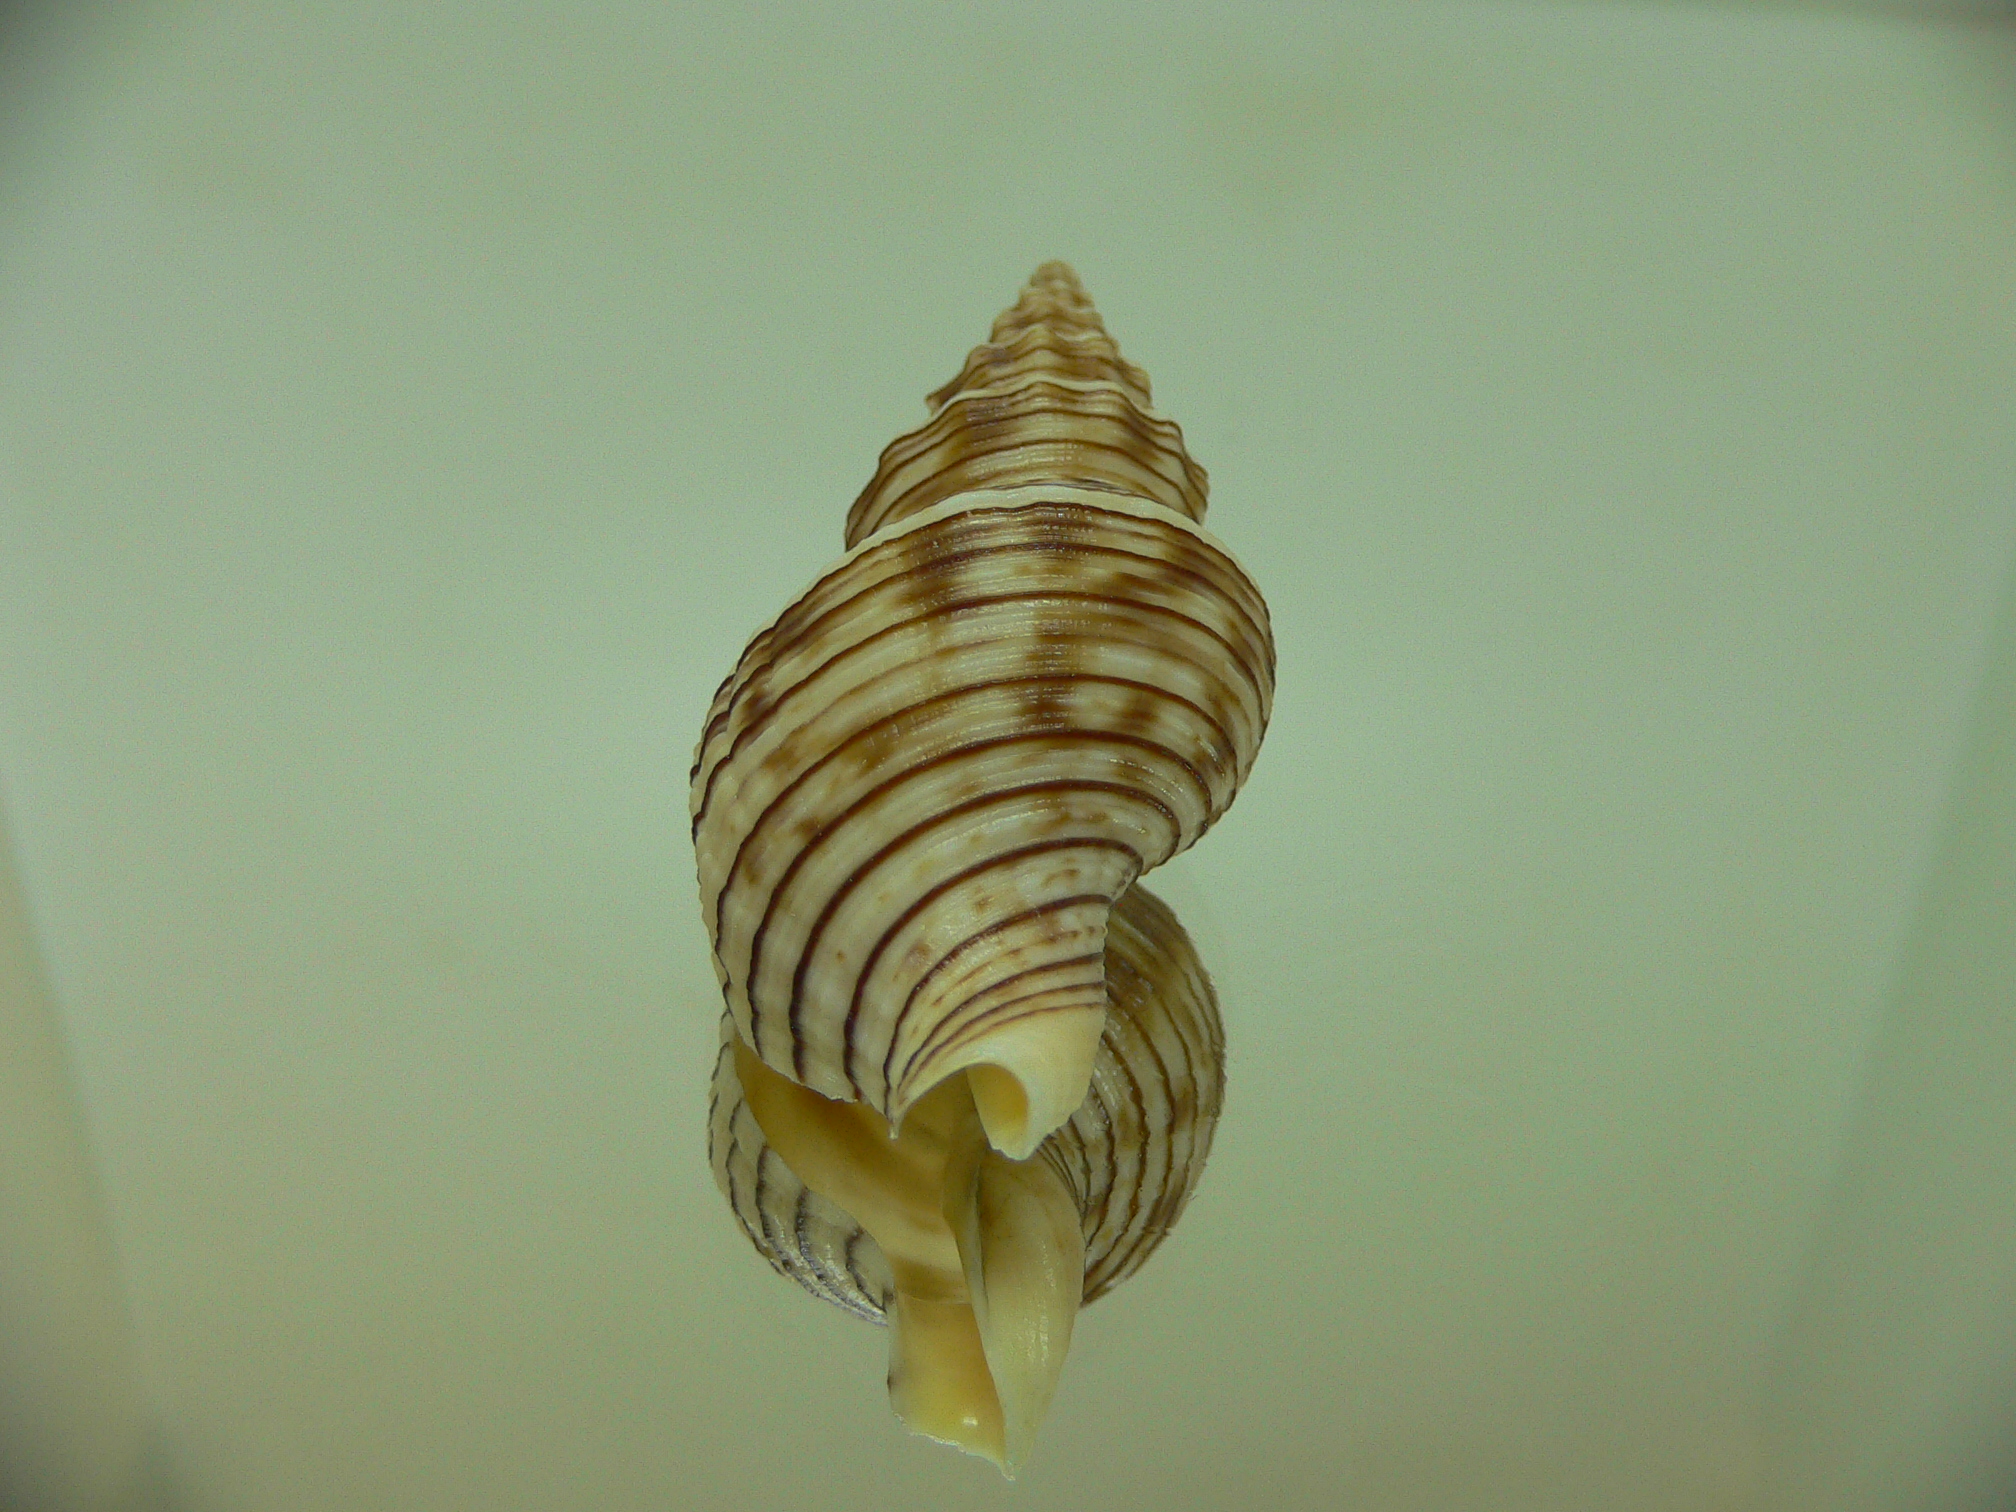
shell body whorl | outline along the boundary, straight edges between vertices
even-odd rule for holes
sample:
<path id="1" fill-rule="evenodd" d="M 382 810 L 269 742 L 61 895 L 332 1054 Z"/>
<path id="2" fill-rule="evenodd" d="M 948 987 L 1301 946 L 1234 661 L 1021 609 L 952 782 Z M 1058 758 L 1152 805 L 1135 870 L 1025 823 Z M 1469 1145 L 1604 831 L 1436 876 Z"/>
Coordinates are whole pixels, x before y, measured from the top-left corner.
<path id="1" fill-rule="evenodd" d="M 1010 1161 L 986 1148 L 966 1081 L 954 1078 L 926 1097 L 899 1136 L 866 1104 L 831 1102 L 775 1073 L 750 1052 L 725 1012 L 710 1099 L 709 1156 L 716 1180 L 748 1238 L 773 1267 L 819 1298 L 889 1328 L 891 1404 L 912 1430 L 992 1459 L 1010 1475 L 1028 1450 L 1060 1371 L 1078 1311 L 1130 1275 L 1161 1244 L 1183 1211 L 1205 1165 L 1223 1099 L 1224 1042 L 1210 981 L 1173 914 L 1137 886 L 1116 904 L 1104 953 L 1111 999 L 1085 1100 L 1028 1160 Z"/>
<path id="2" fill-rule="evenodd" d="M 829 1098 L 864 1101 L 893 1124 L 947 1075 L 969 1069 L 988 1137 L 1018 1159 L 1068 1120 L 1083 1099 L 1108 1008 L 1105 956 L 1109 910 L 1140 875 L 1190 845 L 1229 805 L 1255 759 L 1271 706 L 1274 656 L 1265 604 L 1235 559 L 1201 527 L 1207 485 L 1174 424 L 1149 409 L 1147 378 L 1121 358 L 1068 268 L 1047 264 L 933 404 L 933 419 L 891 445 L 847 520 L 848 553 L 754 639 L 714 699 L 693 769 L 692 804 L 703 908 L 730 1016 L 741 1039 L 768 1067 Z"/>
<path id="3" fill-rule="evenodd" d="M 1188 1203 L 1206 1162 L 1224 1098 L 1224 1039 L 1215 993 L 1194 948 L 1167 906 L 1140 887 L 1128 890 L 1115 910 L 1104 957 L 1112 998 L 1087 1097 L 1070 1119 L 1040 1146 L 1035 1156 L 1059 1176 L 1080 1216 L 1084 1246 L 1083 1303 L 1090 1304 L 1135 1272 L 1167 1236 Z M 736 1029 L 725 1014 L 710 1096 L 709 1157 L 716 1179 L 746 1235 L 772 1267 L 821 1299 L 877 1323 L 886 1323 L 896 1288 L 890 1265 L 875 1241 L 852 1215 L 808 1186 L 774 1150 L 750 1106 L 735 1067 Z"/>

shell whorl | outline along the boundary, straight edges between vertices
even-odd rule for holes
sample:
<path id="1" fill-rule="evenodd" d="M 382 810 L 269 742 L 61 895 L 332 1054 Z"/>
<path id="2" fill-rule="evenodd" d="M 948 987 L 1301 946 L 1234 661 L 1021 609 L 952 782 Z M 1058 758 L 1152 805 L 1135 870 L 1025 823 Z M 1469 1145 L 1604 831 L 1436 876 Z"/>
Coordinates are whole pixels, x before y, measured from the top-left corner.
<path id="1" fill-rule="evenodd" d="M 1068 1119 L 1083 1099 L 1107 1009 L 1105 953 L 1108 911 L 1139 875 L 1190 845 L 1230 804 L 1255 759 L 1271 706 L 1274 654 L 1265 604 L 1235 559 L 1201 527 L 1206 477 L 1184 452 L 1178 427 L 1149 409 L 1147 378 L 1121 357 L 1068 268 L 1047 263 L 953 382 L 933 396 L 933 419 L 891 445 L 848 519 L 848 553 L 754 639 L 714 699 L 693 770 L 692 806 L 703 910 L 730 1016 L 741 1039 L 768 1067 L 829 1098 L 864 1101 L 892 1123 L 946 1076 L 967 1069 L 990 1140 L 1019 1159 Z"/>
<path id="2" fill-rule="evenodd" d="M 1166 905 L 1139 886 L 1128 891 L 1115 908 L 1104 957 L 1112 1000 L 1086 1100 L 1035 1154 L 1061 1178 L 1080 1214 L 1084 1244 L 1083 1302 L 1089 1305 L 1135 1272 L 1167 1237 L 1193 1193 L 1207 1160 L 1224 1095 L 1224 1038 L 1215 993 L 1190 941 Z M 896 1290 L 890 1266 L 873 1239 L 851 1214 L 807 1186 L 769 1144 L 735 1072 L 733 1022 L 724 1015 L 710 1098 L 709 1159 L 717 1182 L 751 1244 L 777 1270 L 811 1293 L 865 1319 L 884 1324 Z"/>

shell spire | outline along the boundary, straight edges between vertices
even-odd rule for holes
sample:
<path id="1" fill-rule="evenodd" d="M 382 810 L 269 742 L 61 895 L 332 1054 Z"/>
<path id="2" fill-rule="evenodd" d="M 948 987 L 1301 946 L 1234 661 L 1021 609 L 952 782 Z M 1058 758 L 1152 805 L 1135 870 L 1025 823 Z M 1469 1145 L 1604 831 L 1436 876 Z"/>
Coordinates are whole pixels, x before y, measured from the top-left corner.
<path id="1" fill-rule="evenodd" d="M 973 349 L 958 375 L 927 398 L 933 418 L 884 449 L 877 472 L 849 511 L 845 540 L 850 548 L 869 535 L 966 490 L 1050 483 L 1109 489 L 1153 500 L 1200 524 L 1207 506 L 1208 475 L 1185 451 L 1179 427 L 1153 410 L 1147 374 L 1123 358 L 1073 271 L 1061 261 L 1040 265 L 1014 306 L 995 319 L 988 342 Z"/>

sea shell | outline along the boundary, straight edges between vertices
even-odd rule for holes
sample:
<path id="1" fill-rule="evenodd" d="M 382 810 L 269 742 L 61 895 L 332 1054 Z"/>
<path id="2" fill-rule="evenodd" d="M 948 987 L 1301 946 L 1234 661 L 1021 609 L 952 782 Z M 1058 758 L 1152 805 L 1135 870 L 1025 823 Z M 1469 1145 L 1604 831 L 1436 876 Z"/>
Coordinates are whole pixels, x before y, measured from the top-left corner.
<path id="1" fill-rule="evenodd" d="M 915 1108 L 898 1140 L 866 1105 L 831 1102 L 770 1071 L 747 1050 L 724 1013 L 709 1114 L 709 1162 L 745 1233 L 771 1265 L 815 1295 L 876 1323 L 892 1321 L 890 1388 L 897 1410 L 913 1429 L 982 1455 L 1012 1470 L 1025 1455 L 1064 1358 L 1075 1314 L 1138 1269 L 1179 1219 L 1204 1168 L 1223 1101 L 1224 1042 L 1215 996 L 1191 943 L 1166 905 L 1136 885 L 1115 906 L 1107 935 L 1105 969 L 1111 1003 L 1085 1101 L 1026 1163 L 989 1152 L 958 1078 Z M 1003 1211 L 1018 1196 L 1040 1221 L 1015 1223 Z M 1010 1203 L 984 1201 L 981 1184 L 1010 1187 Z"/>
<path id="2" fill-rule="evenodd" d="M 771 1069 L 831 1098 L 865 1101 L 894 1126 L 944 1078 L 965 1069 L 990 1142 L 1010 1157 L 1027 1157 L 1083 1100 L 1106 1009 L 1103 951 L 1108 910 L 1138 876 L 1190 845 L 1225 811 L 1253 765 L 1272 703 L 1274 652 L 1265 604 L 1243 569 L 1201 525 L 1207 485 L 1174 424 L 1149 409 L 1146 376 L 1122 359 L 1068 267 L 1046 263 L 953 382 L 933 396 L 934 418 L 890 447 L 848 517 L 849 552 L 753 641 L 714 698 L 692 772 L 692 813 L 702 906 L 728 1008 L 742 1041 Z"/>
<path id="3" fill-rule="evenodd" d="M 714 1170 L 750 1238 L 778 1269 L 847 1310 L 893 1323 L 891 1396 L 906 1423 L 1013 1467 L 1051 1396 L 1077 1309 L 1138 1266 L 1173 1222 L 1201 1170 L 1222 1088 L 1222 1039 L 1208 981 L 1179 925 L 1136 879 L 1195 841 L 1228 807 L 1253 766 L 1272 704 L 1274 651 L 1265 603 L 1231 554 L 1202 528 L 1207 485 L 1174 424 L 1151 410 L 1146 376 L 1122 359 L 1069 268 L 1047 263 L 932 404 L 932 419 L 890 446 L 847 518 L 847 553 L 752 641 L 713 700 L 691 774 L 702 909 L 726 1003 L 709 1133 Z"/>

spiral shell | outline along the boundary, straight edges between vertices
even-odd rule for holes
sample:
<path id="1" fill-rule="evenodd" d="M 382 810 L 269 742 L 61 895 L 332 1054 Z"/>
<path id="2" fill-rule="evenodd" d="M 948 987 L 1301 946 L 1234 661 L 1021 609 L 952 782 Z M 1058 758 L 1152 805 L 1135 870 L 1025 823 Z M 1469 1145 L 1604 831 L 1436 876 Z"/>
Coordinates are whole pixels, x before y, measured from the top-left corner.
<path id="1" fill-rule="evenodd" d="M 933 419 L 891 446 L 848 517 L 849 552 L 753 641 L 714 698 L 692 773 L 692 807 L 702 906 L 729 1012 L 740 1040 L 772 1070 L 830 1098 L 864 1101 L 895 1127 L 930 1089 L 964 1069 L 990 1143 L 1013 1158 L 1027 1157 L 1083 1101 L 1107 1006 L 1103 951 L 1110 907 L 1140 875 L 1190 845 L 1228 806 L 1253 765 L 1271 706 L 1274 656 L 1265 603 L 1235 559 L 1201 527 L 1206 483 L 1173 424 L 1151 411 L 1146 376 L 1122 359 L 1069 268 L 1047 263 L 934 403 Z"/>
<path id="2" fill-rule="evenodd" d="M 1016 1369 L 1029 1350 L 1020 1340 L 987 1336 L 973 1325 L 994 1397 L 962 1412 L 930 1411 L 931 1387 L 914 1379 L 934 1373 L 970 1380 L 976 1372 L 938 1357 L 906 1358 L 892 1349 L 892 1388 L 909 1379 L 912 1424 L 941 1437 L 1012 1467 L 1025 1451 L 1068 1341 L 1073 1315 L 1135 1272 L 1174 1227 L 1202 1174 L 1224 1098 L 1224 1043 L 1215 994 L 1188 938 L 1167 906 L 1137 885 L 1114 907 L 1104 961 L 1111 1002 L 1085 1101 L 1031 1158 L 1055 1177 L 1047 1199 L 1075 1219 L 1082 1253 L 1075 1293 L 1041 1320 L 1058 1343 L 1043 1375 L 1016 1401 L 1012 1384 L 1037 1372 Z M 709 1155 L 714 1174 L 747 1237 L 770 1264 L 812 1294 L 879 1324 L 907 1306 L 885 1249 L 854 1213 L 801 1178 L 779 1143 L 816 1172 L 823 1161 L 803 1154 L 809 1128 L 824 1120 L 851 1118 L 869 1135 L 855 1147 L 868 1163 L 923 1160 L 930 1169 L 916 1200 L 945 1214 L 968 1194 L 948 1191 L 946 1177 L 974 1155 L 955 1146 L 932 1149 L 932 1137 L 905 1129 L 899 1154 L 880 1118 L 856 1105 L 831 1105 L 753 1062 L 725 1013 L 710 1102 Z M 973 1295 L 953 1217 L 946 1217 L 935 1271 L 928 1265 L 918 1286 L 920 1246 L 887 1218 L 891 1200 L 873 1197 L 861 1204 L 890 1239 L 913 1290 Z M 836 1188 L 881 1179 L 879 1169 L 834 1179 Z M 754 1105 L 766 1099 L 775 1145 Z M 745 1076 L 761 1083 L 754 1098 L 745 1090 Z M 979 1233 L 975 1248 L 984 1254 L 991 1236 Z M 946 1416 L 974 1419 L 944 1428 Z"/>
<path id="3" fill-rule="evenodd" d="M 726 1004 L 710 1114 L 710 1161 L 738 1219 L 759 1253 L 818 1297 L 892 1327 L 890 1397 L 910 1427 L 1015 1466 L 1057 1382 L 1077 1310 L 1132 1272 L 1168 1233 L 1201 1173 L 1222 1098 L 1223 1039 L 1209 980 L 1178 923 L 1136 880 L 1195 841 L 1228 807 L 1253 765 L 1272 705 L 1274 653 L 1265 603 L 1235 559 L 1202 527 L 1207 485 L 1174 424 L 1150 409 L 1147 377 L 1121 357 L 1069 268 L 1046 263 L 953 382 L 930 397 L 932 419 L 890 445 L 846 520 L 846 554 L 752 641 L 714 698 L 692 769 L 692 811 L 702 907 Z"/>

